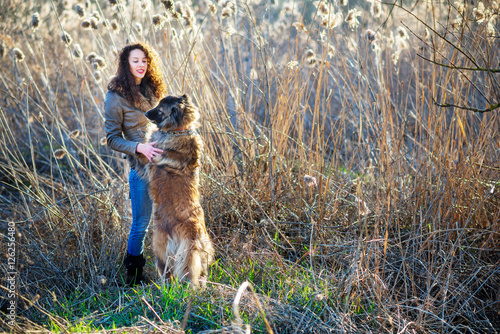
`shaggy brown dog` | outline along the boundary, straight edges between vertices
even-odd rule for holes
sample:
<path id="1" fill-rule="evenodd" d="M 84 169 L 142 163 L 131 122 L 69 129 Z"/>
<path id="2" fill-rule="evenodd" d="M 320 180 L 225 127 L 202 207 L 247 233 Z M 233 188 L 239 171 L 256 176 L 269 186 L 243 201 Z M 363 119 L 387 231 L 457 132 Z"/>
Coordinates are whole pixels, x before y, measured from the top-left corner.
<path id="1" fill-rule="evenodd" d="M 149 178 L 150 194 L 154 204 L 154 220 L 153 247 L 156 257 L 156 266 L 160 275 L 165 278 L 176 276 L 180 279 L 187 277 L 194 286 L 198 286 L 200 275 L 208 273 L 208 267 L 212 263 L 214 250 L 209 236 L 206 229 L 203 210 L 200 204 L 199 183 L 199 176 L 200 160 L 203 148 L 203 141 L 194 129 L 198 125 L 199 113 L 197 108 L 191 104 L 186 95 L 178 97 L 169 96 L 161 100 L 157 107 L 147 112 L 145 116 L 158 126 L 158 131 L 151 133 L 150 142 L 156 142 L 155 147 L 163 150 L 162 155 L 154 158 L 152 163 L 146 165 L 146 174 Z"/>

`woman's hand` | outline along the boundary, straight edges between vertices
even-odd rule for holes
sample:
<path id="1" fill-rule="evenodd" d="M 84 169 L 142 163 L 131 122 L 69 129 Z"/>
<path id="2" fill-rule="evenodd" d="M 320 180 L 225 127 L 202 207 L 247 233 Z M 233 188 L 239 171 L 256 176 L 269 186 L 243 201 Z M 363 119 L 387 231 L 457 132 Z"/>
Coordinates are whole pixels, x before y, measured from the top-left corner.
<path id="1" fill-rule="evenodd" d="M 150 163 L 154 157 L 160 155 L 164 151 L 162 150 L 153 146 L 157 143 L 156 142 L 153 142 L 144 144 L 139 143 L 136 149 L 137 153 L 143 154 L 148 160 Z"/>

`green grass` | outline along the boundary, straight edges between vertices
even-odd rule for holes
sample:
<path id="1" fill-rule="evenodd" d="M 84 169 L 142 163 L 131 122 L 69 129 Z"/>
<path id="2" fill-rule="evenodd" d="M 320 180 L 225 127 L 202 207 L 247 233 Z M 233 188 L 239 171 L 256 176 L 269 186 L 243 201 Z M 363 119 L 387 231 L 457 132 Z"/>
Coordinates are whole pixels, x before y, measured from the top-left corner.
<path id="1" fill-rule="evenodd" d="M 54 317 L 66 320 L 68 325 L 62 328 L 56 321 L 50 320 L 45 328 L 57 333 L 66 331 L 87 333 L 145 324 L 143 317 L 157 324 L 171 323 L 178 328 L 186 313 L 187 305 L 192 302 L 186 329 L 187 334 L 205 330 L 215 330 L 231 324 L 234 319 L 232 302 L 240 285 L 247 280 L 253 285 L 264 308 L 269 302 L 293 306 L 298 312 L 308 312 L 319 319 L 325 306 L 334 307 L 335 296 L 328 286 L 333 283 L 324 277 L 315 279 L 309 270 L 277 262 L 269 259 L 259 260 L 252 258 L 246 258 L 240 261 L 224 263 L 220 260 L 212 265 L 206 289 L 194 291 L 188 283 L 175 281 L 171 284 L 165 284 L 157 281 L 147 285 L 132 288 L 124 287 L 112 287 L 98 293 L 75 292 L 66 296 L 58 296 L 56 301 L 50 308 Z M 240 306 L 241 318 L 245 324 L 250 324 L 253 333 L 267 333 L 264 322 L 255 305 L 250 294 L 244 297 Z M 356 306 L 357 313 L 364 311 L 360 306 Z"/>
<path id="2" fill-rule="evenodd" d="M 71 2 L 13 0 L 0 15 L 0 94 L 0 232 L 10 221 L 17 224 L 19 331 L 91 332 L 109 330 L 150 332 L 151 323 L 173 332 L 189 312 L 188 331 L 221 330 L 236 320 L 232 304 L 240 285 L 250 280 L 276 333 L 294 333 L 297 328 L 309 333 L 342 332 L 375 332 L 422 333 L 491 332 L 500 326 L 498 310 L 500 217 L 498 189 L 500 152 L 499 110 L 485 113 L 439 106 L 445 104 L 482 108 L 488 103 L 497 104 L 500 87 L 496 74 L 482 69 L 495 69 L 500 62 L 499 39 L 490 35 L 491 23 L 498 33 L 497 7 L 485 2 L 485 22 L 473 18 L 477 4 L 467 4 L 464 12 L 451 1 L 383 5 L 380 18 L 372 14 L 373 5 L 381 2 L 350 3 L 346 6 L 330 1 L 332 11 L 346 17 L 351 9 L 361 10 L 360 26 L 353 29 L 345 22 L 331 29 L 311 1 L 239 2 L 235 11 L 225 7 L 228 1 L 212 1 L 218 12 L 213 16 L 207 1 L 192 1 L 195 25 L 191 31 L 184 20 L 165 12 L 162 1 L 153 1 L 150 12 L 142 10 L 138 0 L 118 2 L 128 5 L 121 9 L 104 0 L 87 1 L 85 20 L 96 12 L 102 19 L 118 21 L 120 32 L 112 32 L 99 23 L 99 29 L 84 30 Z M 205 143 L 201 187 L 206 223 L 217 249 L 218 261 L 212 268 L 206 290 L 194 292 L 185 284 L 129 289 L 117 286 L 121 279 L 118 266 L 125 252 L 130 220 L 126 162 L 104 145 L 103 102 L 108 80 L 115 72 L 115 49 L 136 40 L 146 40 L 159 52 L 169 94 L 187 93 L 203 114 L 200 131 Z M 252 326 L 253 332 L 267 332 L 252 293 L 246 293 L 240 301 L 241 321 Z M 105 58 L 108 66 L 100 72 L 103 80 L 96 81 L 92 64 L 86 58 L 92 51 Z M 64 29 L 83 47 L 84 59 L 74 59 L 72 48 L 60 39 Z M 459 70 L 422 60 L 421 55 L 458 67 L 481 66 L 480 70 Z M 169 21 L 160 29 L 152 28 L 152 14 L 169 15 Z M 28 22 L 34 12 L 40 13 L 40 25 L 35 32 Z M 25 59 L 17 63 L 11 56 L 14 46 L 24 53 Z M 318 186 L 308 187 L 304 175 L 317 177 Z M 368 28 L 378 32 L 375 42 L 366 39 Z M 365 202 L 371 214 L 361 212 L 358 199 Z M 0 316 L 0 331 L 11 330 Z M 133 29 L 135 23 L 142 23 L 144 35 Z M 451 23 L 464 19 L 462 28 L 455 29 Z M 65 148 L 67 155 L 54 154 L 57 148 Z M 314 64 L 304 55 L 314 53 Z M 285 3 L 294 3 L 295 9 L 285 8 Z M 0 269 L 6 270 L 6 261 L 0 261 Z M 146 269 L 154 271 L 151 258 Z M 400 34 L 403 23 L 407 33 Z"/>

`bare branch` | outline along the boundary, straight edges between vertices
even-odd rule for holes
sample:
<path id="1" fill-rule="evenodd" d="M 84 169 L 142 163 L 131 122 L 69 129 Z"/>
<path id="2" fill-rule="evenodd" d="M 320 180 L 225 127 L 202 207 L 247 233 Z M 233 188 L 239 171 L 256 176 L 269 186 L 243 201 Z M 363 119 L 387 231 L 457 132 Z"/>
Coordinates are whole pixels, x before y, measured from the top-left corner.
<path id="1" fill-rule="evenodd" d="M 479 67 L 474 58 L 471 57 L 458 46 L 456 45 L 451 41 L 430 26 L 421 19 L 419 18 L 413 13 L 401 5 L 397 4 L 396 2 L 392 3 L 385 2 L 381 2 L 382 4 L 391 5 L 392 5 L 401 9 L 404 11 L 408 14 L 412 16 L 418 21 L 443 40 L 449 44 L 462 54 L 473 64 L 477 67 Z"/>
<path id="2" fill-rule="evenodd" d="M 483 109 L 481 109 L 470 107 L 462 106 L 448 103 L 442 104 L 438 103 L 434 98 L 432 98 L 434 103 L 436 106 L 448 108 L 451 107 L 467 110 L 479 113 L 483 113 L 492 111 L 500 107 L 500 103 L 494 104 L 490 104 L 487 108 Z"/>
<path id="3" fill-rule="evenodd" d="M 474 68 L 463 67 L 452 65 L 448 65 L 434 61 L 419 54 L 416 55 L 423 59 L 436 65 L 452 69 L 462 70 L 473 71 L 482 71 L 494 73 L 500 73 L 500 69 L 491 69 L 478 67 Z"/>

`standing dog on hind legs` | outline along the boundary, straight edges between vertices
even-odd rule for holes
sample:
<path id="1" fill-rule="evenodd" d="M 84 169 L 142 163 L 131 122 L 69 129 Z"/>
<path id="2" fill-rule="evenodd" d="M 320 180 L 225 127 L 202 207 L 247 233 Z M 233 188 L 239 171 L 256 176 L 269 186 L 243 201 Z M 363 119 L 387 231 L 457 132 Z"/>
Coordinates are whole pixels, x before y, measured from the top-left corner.
<path id="1" fill-rule="evenodd" d="M 208 274 L 208 269 L 213 260 L 214 249 L 206 229 L 203 210 L 200 204 L 199 183 L 200 160 L 203 148 L 203 141 L 194 129 L 198 125 L 199 113 L 198 109 L 192 105 L 186 95 L 178 97 L 172 96 L 166 97 L 160 101 L 157 107 L 147 112 L 145 116 L 158 126 L 158 131 L 151 133 L 150 142 L 156 142 L 155 147 L 162 149 L 163 153 L 146 166 L 149 181 L 151 198 L 154 204 L 153 214 L 154 220 L 153 247 L 156 257 L 156 267 L 161 277 L 168 278 L 176 276 L 180 279 L 187 277 L 194 286 L 198 286 L 200 277 L 204 274 Z"/>

